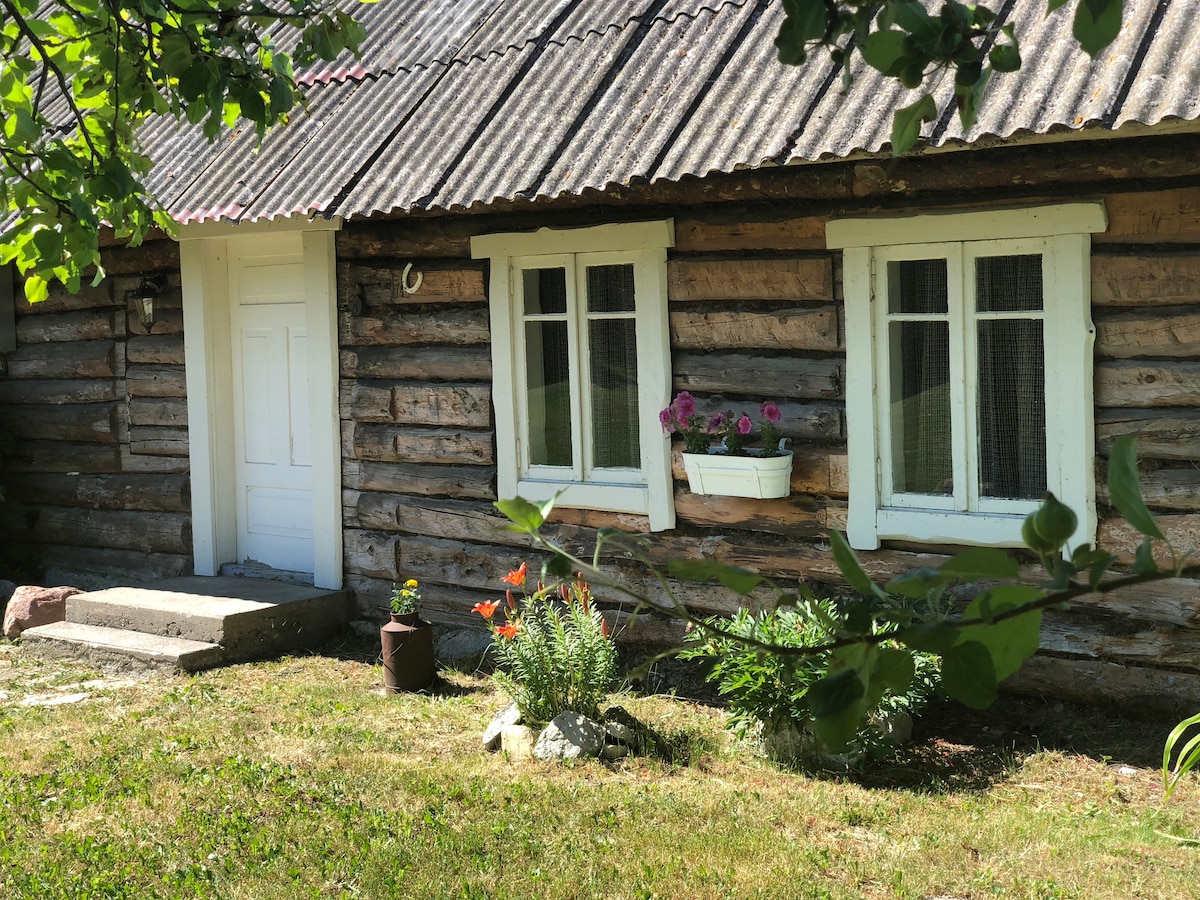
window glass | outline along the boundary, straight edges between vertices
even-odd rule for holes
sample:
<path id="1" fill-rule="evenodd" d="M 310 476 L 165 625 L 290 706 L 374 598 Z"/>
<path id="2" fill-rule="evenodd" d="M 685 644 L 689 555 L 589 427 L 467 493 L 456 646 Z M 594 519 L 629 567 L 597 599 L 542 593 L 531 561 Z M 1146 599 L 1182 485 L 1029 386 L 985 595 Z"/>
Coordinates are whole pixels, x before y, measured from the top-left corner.
<path id="1" fill-rule="evenodd" d="M 634 273 L 634 266 L 630 264 L 619 265 L 588 266 L 586 270 L 587 274 L 588 313 L 634 312 L 635 308 Z"/>
<path id="2" fill-rule="evenodd" d="M 892 464 L 892 486 L 896 492 L 948 495 L 953 493 L 954 486 L 951 447 L 951 423 L 949 327 L 947 321 L 893 321 L 889 327 Z"/>
<path id="3" fill-rule="evenodd" d="M 888 313 L 920 313 L 945 314 L 948 308 L 947 262 L 943 257 L 938 259 L 893 261 L 888 263 Z"/>
<path id="4" fill-rule="evenodd" d="M 638 395 L 636 373 L 636 349 L 635 320 L 631 318 L 595 319 L 589 322 L 589 340 L 592 407 L 591 411 L 594 465 L 598 467 L 638 467 L 640 462 Z"/>
<path id="5" fill-rule="evenodd" d="M 523 269 L 523 285 L 524 311 L 526 315 L 557 314 L 565 314 L 567 301 L 566 272 L 564 268 Z"/>
<path id="6" fill-rule="evenodd" d="M 1042 259 L 1040 253 L 1011 256 L 981 257 L 976 260 L 976 305 L 979 312 L 1037 311 L 1043 308 Z"/>
<path id="7" fill-rule="evenodd" d="M 1045 393 L 1043 322 L 1037 319 L 994 319 L 977 321 L 978 354 L 979 490 L 983 497 L 1038 500 L 1047 489 Z"/>
<path id="8" fill-rule="evenodd" d="M 572 466 L 573 458 L 567 322 L 561 320 L 526 321 L 525 330 L 529 461 L 531 465 Z"/>

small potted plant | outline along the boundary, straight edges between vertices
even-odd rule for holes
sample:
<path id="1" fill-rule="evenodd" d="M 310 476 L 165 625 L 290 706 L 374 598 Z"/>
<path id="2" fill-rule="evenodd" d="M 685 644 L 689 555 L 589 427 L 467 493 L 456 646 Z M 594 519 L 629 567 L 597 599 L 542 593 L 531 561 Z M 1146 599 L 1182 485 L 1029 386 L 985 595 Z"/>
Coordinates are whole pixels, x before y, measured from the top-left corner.
<path id="1" fill-rule="evenodd" d="M 746 412 L 736 415 L 729 409 L 710 416 L 701 412 L 690 392 L 682 391 L 658 416 L 666 434 L 680 434 L 684 440 L 683 459 L 692 493 L 756 498 L 761 499 L 786 497 L 790 492 L 792 452 L 783 448 L 787 438 L 781 438 L 777 424 L 782 416 L 779 408 L 773 401 L 763 401 L 759 407 L 760 419 L 756 436 L 754 422 Z"/>
<path id="2" fill-rule="evenodd" d="M 390 605 L 390 622 L 381 627 L 381 640 L 385 688 L 390 693 L 421 690 L 428 687 L 433 681 L 436 673 L 431 624 L 419 619 L 420 594 L 418 581 L 408 578 L 401 587 L 394 583 Z"/>

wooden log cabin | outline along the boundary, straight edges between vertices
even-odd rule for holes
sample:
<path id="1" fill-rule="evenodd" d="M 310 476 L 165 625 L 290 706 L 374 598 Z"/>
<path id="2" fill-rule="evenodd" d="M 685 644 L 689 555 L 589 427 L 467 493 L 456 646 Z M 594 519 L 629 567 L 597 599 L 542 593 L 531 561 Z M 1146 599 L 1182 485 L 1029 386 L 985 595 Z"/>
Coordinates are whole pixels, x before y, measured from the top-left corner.
<path id="1" fill-rule="evenodd" d="M 53 583 L 128 584 L 255 561 L 353 591 L 363 617 L 379 617 L 394 580 L 420 579 L 426 615 L 445 626 L 475 625 L 471 605 L 498 594 L 501 574 L 535 554 L 491 506 L 499 496 L 564 494 L 547 535 L 587 552 L 606 525 L 645 535 L 651 559 L 709 558 L 836 590 L 845 588 L 828 551 L 828 529 L 847 530 L 870 574 L 882 580 L 976 543 L 1015 547 L 1021 515 L 1049 488 L 1083 512 L 1076 540 L 1096 540 L 1129 563 L 1136 538 L 1106 503 L 1106 455 L 1118 435 L 1139 432 L 1145 496 L 1178 548 L 1200 546 L 1200 164 L 1194 91 L 1200 64 L 1183 5 L 1127 0 L 1123 33 L 1103 60 L 1088 61 L 1069 38 L 1069 18 L 1013 11 L 1027 61 L 1020 73 L 996 77 L 972 130 L 958 124 L 948 83 L 934 87 L 942 114 L 909 156 L 889 155 L 890 114 L 908 95 L 859 64 L 847 95 L 831 62 L 781 68 L 769 44 L 783 16 L 780 1 L 632 3 L 626 12 L 560 0 L 522 20 L 517 3 L 495 0 L 450 14 L 419 2 L 403 20 L 387 3 L 368 8 L 363 71 L 334 67 L 302 73 L 313 105 L 254 154 L 244 134 L 199 154 L 197 133 L 158 122 L 146 138 L 161 166 L 150 183 L 181 226 L 178 238 L 105 249 L 106 279 L 97 287 L 15 307 L 17 341 L 0 378 L 0 423 L 18 442 L 0 469 L 9 494 L 35 513 L 32 530 L 7 539 Z M 1045 618 L 1041 652 L 1010 682 L 1019 690 L 1177 709 L 1200 704 L 1200 585 L 1184 580 L 1092 598 Z M 711 410 L 776 400 L 795 455 L 789 497 L 767 500 L 693 494 L 656 413 L 684 388 Z M 618 476 L 597 459 L 594 431 L 613 422 L 592 390 L 602 379 L 595 340 L 634 387 Z M 903 377 L 918 379 L 905 397 L 942 385 L 934 414 L 897 410 L 877 398 Z M 738 599 L 708 585 L 671 585 L 694 612 L 729 613 Z M 664 645 L 681 637 L 675 621 L 643 614 L 626 637 Z M 605 560 L 615 576 L 656 596 L 661 590 L 640 566 L 615 549 Z M 153 325 L 142 326 L 129 298 L 147 280 L 162 286 Z M 528 400 L 546 386 L 548 346 L 574 399 Z M 1029 437 L 1007 464 L 979 459 L 1001 433 Z M 894 374 L 912 343 L 935 373 Z M 994 489 L 1008 471 L 1021 485 Z"/>

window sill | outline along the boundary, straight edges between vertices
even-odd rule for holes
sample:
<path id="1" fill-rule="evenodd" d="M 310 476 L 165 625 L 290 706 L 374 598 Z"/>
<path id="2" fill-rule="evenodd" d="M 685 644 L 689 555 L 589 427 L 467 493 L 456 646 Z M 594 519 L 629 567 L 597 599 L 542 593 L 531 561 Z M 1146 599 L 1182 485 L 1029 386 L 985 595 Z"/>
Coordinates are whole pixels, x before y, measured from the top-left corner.
<path id="1" fill-rule="evenodd" d="M 1024 547 L 1020 529 L 1028 512 L 1006 515 L 889 508 L 881 508 L 876 515 L 876 539 L 913 541 L 922 543 L 1003 547 Z M 1037 504 L 1031 504 L 1028 511 L 1035 509 Z"/>
<path id="2" fill-rule="evenodd" d="M 523 479 L 517 483 L 517 494 L 524 499 L 534 502 L 543 502 L 553 498 L 558 507 L 590 509 L 645 515 L 649 515 L 649 489 L 644 485 L 632 485 L 566 482 Z"/>

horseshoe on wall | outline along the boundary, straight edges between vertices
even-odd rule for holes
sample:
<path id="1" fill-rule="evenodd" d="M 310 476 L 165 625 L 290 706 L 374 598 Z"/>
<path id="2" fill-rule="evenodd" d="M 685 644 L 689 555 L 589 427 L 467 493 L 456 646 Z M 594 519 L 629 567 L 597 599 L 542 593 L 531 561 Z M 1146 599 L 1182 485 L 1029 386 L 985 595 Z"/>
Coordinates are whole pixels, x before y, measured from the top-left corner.
<path id="1" fill-rule="evenodd" d="M 410 284 L 409 279 L 409 275 L 413 267 L 413 263 L 407 263 L 402 272 L 401 286 L 404 293 L 408 295 L 415 294 L 419 289 L 423 280 L 423 274 L 420 272 L 417 273 L 414 281 Z"/>

